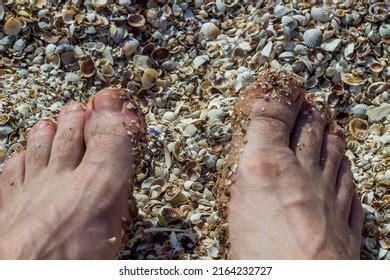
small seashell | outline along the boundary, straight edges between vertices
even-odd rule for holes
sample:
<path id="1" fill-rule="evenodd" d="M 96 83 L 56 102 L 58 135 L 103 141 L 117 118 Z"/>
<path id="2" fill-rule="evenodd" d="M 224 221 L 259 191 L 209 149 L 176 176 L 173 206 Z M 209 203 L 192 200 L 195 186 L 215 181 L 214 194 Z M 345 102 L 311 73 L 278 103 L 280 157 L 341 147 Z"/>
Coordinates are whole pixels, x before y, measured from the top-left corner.
<path id="1" fill-rule="evenodd" d="M 321 48 L 322 48 L 326 51 L 330 52 L 334 52 L 334 51 L 338 50 L 341 45 L 342 40 L 338 38 L 332 38 L 322 43 Z"/>
<path id="2" fill-rule="evenodd" d="M 369 14 L 378 20 L 384 20 L 389 16 L 390 10 L 390 4 L 386 3 L 373 3 L 369 8 Z"/>
<path id="3" fill-rule="evenodd" d="M 188 124 L 184 130 L 184 135 L 189 136 L 187 137 L 191 137 L 194 136 L 197 132 L 197 128 L 194 126 L 196 125 L 190 124 L 189 125 Z"/>
<path id="4" fill-rule="evenodd" d="M 342 73 L 341 76 L 342 81 L 347 84 L 349 85 L 353 85 L 355 86 L 364 84 L 366 82 L 361 78 L 351 73 Z"/>
<path id="5" fill-rule="evenodd" d="M 96 9 L 102 9 L 106 7 L 108 3 L 108 1 L 106 0 L 91 0 L 91 2 L 92 6 Z"/>
<path id="6" fill-rule="evenodd" d="M 321 22 L 324 23 L 328 22 L 330 20 L 329 13 L 325 8 L 319 7 L 313 7 L 311 10 L 311 15 L 313 19 Z"/>
<path id="7" fill-rule="evenodd" d="M 355 118 L 350 121 L 348 126 L 350 134 L 356 139 L 359 140 L 363 140 L 367 138 L 368 132 L 368 125 L 367 121 L 364 120 L 359 118 Z"/>
<path id="8" fill-rule="evenodd" d="M 61 58 L 59 54 L 60 53 L 51 53 L 45 57 L 45 62 L 46 64 L 50 64 L 56 69 L 58 69 L 61 63 Z"/>
<path id="9" fill-rule="evenodd" d="M 26 40 L 22 38 L 20 39 L 19 39 L 14 43 L 13 48 L 14 49 L 19 52 L 24 50 L 26 47 L 27 42 L 26 41 Z"/>
<path id="10" fill-rule="evenodd" d="M 126 56 L 131 56 L 137 49 L 139 45 L 139 41 L 135 39 L 131 39 L 131 40 L 126 42 L 124 45 L 123 49 Z"/>
<path id="11" fill-rule="evenodd" d="M 356 104 L 356 105 L 352 107 L 351 112 L 353 115 L 359 118 L 365 118 L 367 117 L 366 112 L 367 112 L 369 108 L 368 105 L 364 104 Z"/>
<path id="12" fill-rule="evenodd" d="M 4 125 L 4 124 L 8 123 L 9 119 L 10 121 L 10 116 L 8 114 L 2 113 L 0 115 L 0 125 Z"/>
<path id="13" fill-rule="evenodd" d="M 158 78 L 159 74 L 155 69 L 149 69 L 145 71 L 142 77 L 142 87 L 146 89 L 152 88 L 156 83 Z"/>
<path id="14" fill-rule="evenodd" d="M 261 55 L 264 57 L 269 58 L 271 55 L 273 46 L 273 42 L 271 41 L 269 41 L 264 47 L 261 51 Z"/>
<path id="15" fill-rule="evenodd" d="M 285 15 L 290 12 L 290 9 L 286 6 L 282 5 L 278 5 L 274 8 L 274 12 L 275 16 L 280 17 L 284 16 Z"/>
<path id="16" fill-rule="evenodd" d="M 153 51 L 151 57 L 156 61 L 162 61 L 168 58 L 169 54 L 170 53 L 168 48 L 161 47 L 163 48 L 157 48 Z"/>
<path id="17" fill-rule="evenodd" d="M 61 60 L 63 64 L 63 65 L 68 66 L 73 66 L 77 61 L 75 54 L 73 51 L 68 51 L 63 53 L 59 56 L 61 56 Z"/>
<path id="18" fill-rule="evenodd" d="M 178 114 L 175 112 L 168 111 L 164 113 L 162 117 L 164 120 L 172 122 L 173 121 L 177 119 L 178 118 Z"/>
<path id="19" fill-rule="evenodd" d="M 67 72 L 69 73 L 66 73 L 65 77 L 65 81 L 67 82 L 74 83 L 78 83 L 80 80 L 80 75 L 76 73 L 72 72 Z"/>
<path id="20" fill-rule="evenodd" d="M 206 38 L 208 40 L 212 40 L 216 38 L 220 33 L 220 29 L 213 23 L 211 22 L 207 22 L 203 24 L 200 30 L 200 34 Z"/>
<path id="21" fill-rule="evenodd" d="M 390 104 L 388 103 L 384 103 L 378 107 L 371 109 L 367 111 L 367 115 L 370 121 L 380 121 L 390 115 Z"/>
<path id="22" fill-rule="evenodd" d="M 164 207 L 162 208 L 161 208 L 157 216 L 158 219 L 160 224 L 163 226 L 167 226 L 172 224 L 178 221 L 183 217 L 183 213 L 178 209 L 174 208 Z"/>
<path id="23" fill-rule="evenodd" d="M 381 73 L 384 70 L 385 66 L 384 64 L 378 63 L 373 63 L 369 65 L 370 70 L 374 73 L 377 74 Z"/>
<path id="24" fill-rule="evenodd" d="M 378 176 L 377 180 L 379 185 L 388 186 L 390 186 L 390 170 L 388 170 L 384 173 L 386 174 L 382 174 L 378 175 Z"/>
<path id="25" fill-rule="evenodd" d="M 18 34 L 22 29 L 22 24 L 20 20 L 13 17 L 10 17 L 6 22 L 3 27 L 3 29 L 4 33 L 10 36 L 14 36 Z"/>
<path id="26" fill-rule="evenodd" d="M 133 60 L 134 65 L 139 69 L 145 71 L 149 69 L 151 64 L 151 60 L 150 60 L 149 56 L 141 55 L 134 55 Z"/>
<path id="27" fill-rule="evenodd" d="M 320 46 L 321 45 L 322 35 L 322 31 L 319 29 L 307 29 L 303 35 L 303 38 L 306 45 L 310 48 L 315 48 Z"/>
<path id="28" fill-rule="evenodd" d="M 0 21 L 3 20 L 5 13 L 4 6 L 0 4 Z"/>
<path id="29" fill-rule="evenodd" d="M 289 27 L 292 32 L 298 25 L 298 22 L 293 18 L 289 16 L 284 16 L 281 18 L 281 22 L 283 26 L 288 27 Z"/>
<path id="30" fill-rule="evenodd" d="M 380 36 L 384 39 L 390 39 L 390 24 L 382 24 L 379 29 L 379 32 Z"/>
<path id="31" fill-rule="evenodd" d="M 130 26 L 136 28 L 140 28 L 144 26 L 146 22 L 146 19 L 140 14 L 131 14 L 128 19 L 127 21 Z"/>
<path id="32" fill-rule="evenodd" d="M 14 131 L 13 130 L 10 126 L 6 125 L 0 125 L 0 135 L 5 135 L 5 136 L 10 134 Z"/>
<path id="33" fill-rule="evenodd" d="M 384 126 L 382 124 L 376 123 L 372 125 L 371 125 L 369 129 L 369 132 L 372 134 L 377 135 L 379 136 L 383 134 Z"/>
<path id="34" fill-rule="evenodd" d="M 233 58 L 236 60 L 241 60 L 246 58 L 247 56 L 247 51 L 241 48 L 241 47 L 238 47 L 234 48 L 234 49 L 232 53 Z"/>
<path id="35" fill-rule="evenodd" d="M 80 72 L 82 77 L 86 77 L 87 78 L 91 77 L 95 74 L 96 70 L 93 62 L 91 58 L 87 58 L 83 60 L 82 61 L 80 65 Z"/>
<path id="36" fill-rule="evenodd" d="M 195 57 L 193 61 L 193 65 L 195 69 L 197 69 L 210 60 L 209 56 L 207 55 L 201 55 L 196 57 Z"/>
<path id="37" fill-rule="evenodd" d="M 215 3 L 216 10 L 220 13 L 225 13 L 225 12 L 227 8 L 226 4 L 225 4 L 224 0 L 216 0 Z"/>

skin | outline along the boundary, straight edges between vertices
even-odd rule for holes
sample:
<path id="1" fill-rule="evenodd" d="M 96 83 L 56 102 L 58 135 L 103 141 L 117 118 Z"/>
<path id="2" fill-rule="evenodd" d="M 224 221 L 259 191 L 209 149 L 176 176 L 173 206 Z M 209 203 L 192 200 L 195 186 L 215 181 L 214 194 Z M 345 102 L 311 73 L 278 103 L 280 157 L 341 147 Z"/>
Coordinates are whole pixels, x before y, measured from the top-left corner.
<path id="1" fill-rule="evenodd" d="M 129 180 L 132 176 L 133 149 L 137 144 L 129 141 L 124 123 L 136 132 L 137 115 L 127 108 L 127 102 L 119 99 L 120 91 L 109 89 L 96 94 L 89 102 L 84 110 L 80 104 L 72 104 L 62 110 L 56 123 L 42 120 L 29 131 L 26 150 L 15 155 L 6 163 L 0 181 L 0 259 L 113 259 L 121 252 L 122 221 L 129 219 L 129 205 L 128 200 Z M 291 106 L 275 101 L 255 100 L 245 146 L 241 157 L 235 182 L 232 187 L 229 218 L 231 250 L 232 257 L 236 259 L 265 259 L 358 258 L 362 223 L 362 213 L 360 204 L 354 188 L 350 167 L 342 158 L 344 141 L 338 136 L 324 132 L 327 121 L 314 111 L 310 111 L 310 120 L 301 108 L 302 101 L 294 102 Z"/>

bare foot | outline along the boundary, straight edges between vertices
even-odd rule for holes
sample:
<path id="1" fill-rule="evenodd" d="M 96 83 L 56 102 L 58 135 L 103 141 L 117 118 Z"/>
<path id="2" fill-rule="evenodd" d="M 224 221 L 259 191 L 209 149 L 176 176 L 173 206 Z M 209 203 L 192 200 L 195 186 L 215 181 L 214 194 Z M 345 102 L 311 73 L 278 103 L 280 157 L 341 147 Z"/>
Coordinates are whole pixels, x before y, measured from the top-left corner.
<path id="1" fill-rule="evenodd" d="M 303 91 L 299 84 L 289 74 L 272 72 L 262 77 L 257 88 L 248 91 L 238 106 L 242 116 L 249 110 L 250 120 L 246 135 L 246 143 L 241 154 L 237 172 L 234 176 L 234 182 L 230 190 L 231 198 L 228 217 L 230 234 L 231 255 L 233 259 L 359 259 L 362 225 L 362 213 L 360 201 L 354 189 L 353 177 L 348 163 L 343 158 L 344 142 L 340 128 L 333 126 L 329 129 L 326 110 L 319 110 L 302 99 Z M 240 132 L 233 139 L 237 145 Z"/>
<path id="2" fill-rule="evenodd" d="M 107 89 L 91 98 L 84 112 L 80 104 L 69 105 L 62 110 L 59 116 L 57 125 L 51 121 L 42 120 L 32 128 L 28 135 L 26 151 L 14 155 L 6 164 L 0 179 L 0 258 L 11 259 L 112 259 L 118 255 L 122 247 L 121 236 L 123 219 L 129 219 L 129 205 L 128 201 L 129 181 L 132 175 L 133 145 L 130 141 L 124 124 L 133 125 L 133 131 L 137 130 L 137 115 L 126 107 L 127 103 L 120 99 L 121 90 Z"/>

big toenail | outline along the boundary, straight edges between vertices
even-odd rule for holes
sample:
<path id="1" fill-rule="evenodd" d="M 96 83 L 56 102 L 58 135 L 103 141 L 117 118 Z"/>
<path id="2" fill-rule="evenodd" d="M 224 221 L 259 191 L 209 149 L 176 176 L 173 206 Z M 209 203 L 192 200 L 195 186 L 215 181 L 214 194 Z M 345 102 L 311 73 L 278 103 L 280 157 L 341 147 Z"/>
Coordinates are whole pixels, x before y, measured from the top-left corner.
<path id="1" fill-rule="evenodd" d="M 123 101 L 120 97 L 120 96 L 119 92 L 112 90 L 108 90 L 95 96 L 93 103 L 95 111 L 104 110 L 114 111 L 118 112 L 121 111 L 123 105 Z"/>

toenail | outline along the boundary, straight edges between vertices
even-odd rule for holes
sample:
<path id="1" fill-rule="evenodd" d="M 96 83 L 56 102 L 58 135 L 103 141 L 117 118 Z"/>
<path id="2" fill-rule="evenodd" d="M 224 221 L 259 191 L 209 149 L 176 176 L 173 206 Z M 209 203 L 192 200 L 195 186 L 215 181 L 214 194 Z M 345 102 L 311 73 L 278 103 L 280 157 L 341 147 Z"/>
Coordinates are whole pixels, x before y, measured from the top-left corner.
<path id="1" fill-rule="evenodd" d="M 120 97 L 120 91 L 112 90 L 107 90 L 103 92 L 96 95 L 93 100 L 93 103 L 95 111 L 104 110 L 114 111 L 118 112 L 122 111 L 123 101 Z"/>

